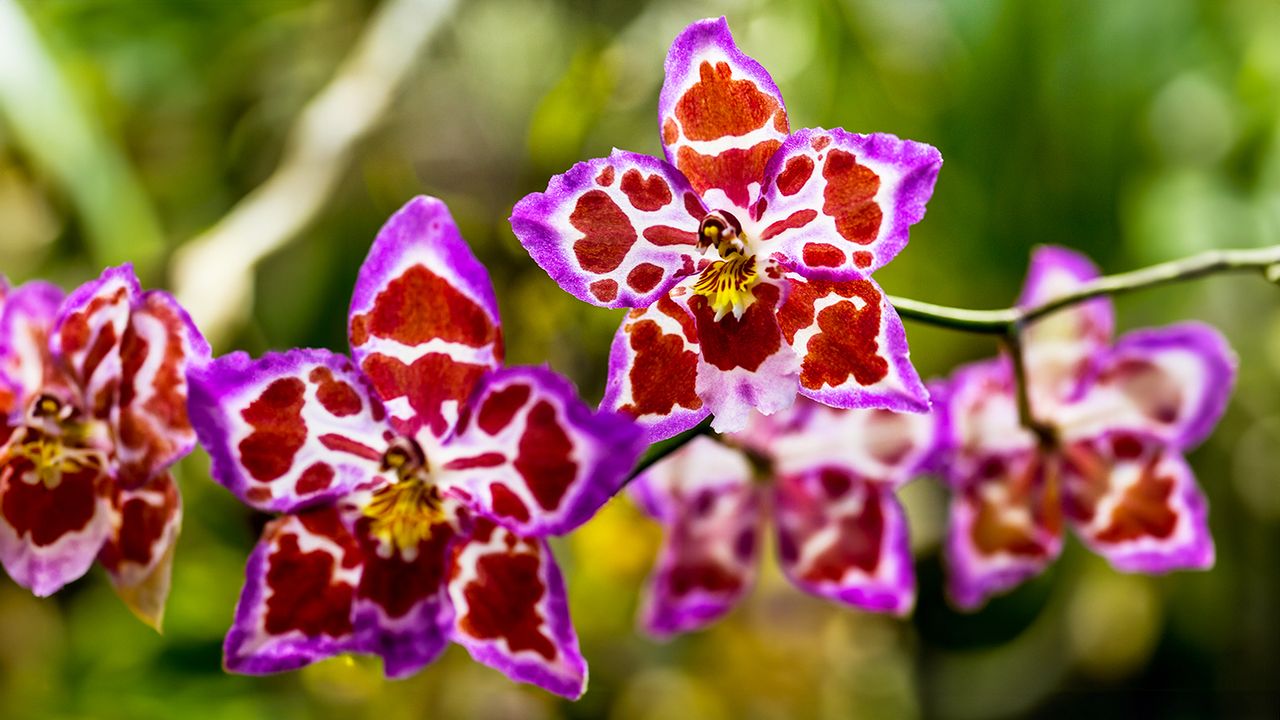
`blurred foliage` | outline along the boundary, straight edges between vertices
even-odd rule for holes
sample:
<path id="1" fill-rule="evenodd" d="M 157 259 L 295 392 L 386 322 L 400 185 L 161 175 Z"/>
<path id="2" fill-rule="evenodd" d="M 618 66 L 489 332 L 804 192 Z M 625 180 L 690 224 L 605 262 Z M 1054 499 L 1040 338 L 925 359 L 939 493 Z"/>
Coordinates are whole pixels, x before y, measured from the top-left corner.
<path id="1" fill-rule="evenodd" d="M 656 101 L 667 44 L 686 23 L 725 13 L 741 45 L 769 68 L 786 96 L 793 125 L 886 131 L 935 144 L 947 159 L 934 198 L 907 251 L 876 276 L 889 292 L 969 307 L 999 307 L 1013 300 L 1034 243 L 1057 243 L 1081 249 L 1113 272 L 1211 247 L 1280 243 L 1280 5 L 1271 0 L 1082 0 L 1054 2 L 943 0 L 469 0 L 433 40 L 392 112 L 305 236 L 259 267 L 253 319 L 230 345 L 254 352 L 298 346 L 344 347 L 344 314 L 356 270 L 382 220 L 415 193 L 444 197 L 495 280 L 514 364 L 548 362 L 598 398 L 617 313 L 591 308 L 561 292 L 518 246 L 505 220 L 513 203 L 577 161 L 621 148 L 657 154 Z M 622 501 L 557 546 L 570 583 L 572 609 L 592 671 L 590 693 L 575 705 L 509 682 L 455 649 L 410 681 L 386 682 L 375 661 L 339 659 L 275 678 L 245 678 L 220 671 L 220 643 L 239 591 L 245 559 L 261 522 L 210 481 L 200 452 L 180 466 L 186 515 L 164 636 L 132 620 L 99 572 L 43 601 L 0 579 L 0 716 L 7 718 L 702 718 L 1280 717 L 1280 481 L 1280 306 L 1275 289 L 1253 279 L 1222 278 L 1122 298 L 1121 328 L 1196 318 L 1223 328 L 1242 358 L 1238 394 L 1216 434 L 1191 457 L 1210 500 L 1219 561 L 1214 571 L 1153 578 L 1119 575 L 1072 541 L 1053 570 L 974 615 L 958 615 L 945 603 L 938 552 L 947 495 L 927 479 L 906 489 L 920 579 L 918 610 L 908 622 L 857 613 L 803 596 L 770 567 L 746 605 L 709 631 L 658 645 L 631 632 L 636 598 L 659 538 L 657 529 Z M 0 119 L 0 269 L 16 282 L 41 275 L 72 286 L 119 257 L 122 226 L 146 252 L 155 232 L 161 259 L 215 221 L 272 171 L 298 109 L 330 78 L 377 4 L 371 0 L 135 0 L 23 0 L 78 116 L 33 122 L 23 108 L 50 108 L 35 97 L 6 96 Z M 913 356 L 925 376 L 994 352 L 989 340 L 911 325 Z M 85 127 L 95 145 L 71 166 L 51 162 L 67 125 Z M 121 198 L 121 178 L 139 188 L 128 219 L 99 211 Z M 150 281 L 163 282 L 162 263 L 147 266 Z"/>

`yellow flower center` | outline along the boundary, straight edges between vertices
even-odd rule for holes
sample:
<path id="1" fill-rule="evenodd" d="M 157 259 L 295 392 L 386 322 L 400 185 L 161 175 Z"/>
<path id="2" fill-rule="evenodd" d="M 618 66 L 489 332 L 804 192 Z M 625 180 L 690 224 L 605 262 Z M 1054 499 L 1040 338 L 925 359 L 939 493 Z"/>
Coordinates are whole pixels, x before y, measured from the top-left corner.
<path id="1" fill-rule="evenodd" d="M 2 454 L 5 462 L 19 458 L 24 459 L 33 467 L 35 479 L 51 489 L 56 488 L 65 476 L 89 469 L 100 472 L 106 465 L 105 453 L 90 442 L 92 431 L 90 423 L 81 420 L 74 407 L 65 404 L 52 395 L 45 394 L 37 397 L 30 406 L 22 425 L 16 428 Z"/>
<path id="2" fill-rule="evenodd" d="M 394 472 L 397 479 L 377 491 L 363 510 L 363 514 L 370 519 L 369 534 L 381 543 L 381 551 L 388 556 L 398 551 L 406 562 L 412 562 L 416 557 L 420 545 L 430 539 L 436 526 L 448 521 L 439 488 L 431 480 L 425 455 L 416 441 L 399 437 L 384 454 L 382 464 L 383 472 Z"/>
<path id="3" fill-rule="evenodd" d="M 699 226 L 698 244 L 703 250 L 714 248 L 721 257 L 704 270 L 693 288 L 694 292 L 707 297 L 718 321 L 731 311 L 738 319 L 755 300 L 752 289 L 760 281 L 754 256 L 747 254 L 747 238 L 739 221 L 733 214 L 726 211 L 715 211 L 705 217 Z"/>

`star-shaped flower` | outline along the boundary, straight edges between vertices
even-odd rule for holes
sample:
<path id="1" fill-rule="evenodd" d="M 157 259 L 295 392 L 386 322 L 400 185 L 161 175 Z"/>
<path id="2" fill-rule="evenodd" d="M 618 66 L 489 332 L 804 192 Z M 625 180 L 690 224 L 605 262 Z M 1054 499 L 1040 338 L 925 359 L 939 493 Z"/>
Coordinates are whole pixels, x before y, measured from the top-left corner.
<path id="1" fill-rule="evenodd" d="M 927 392 L 909 361 L 905 333 L 898 316 L 869 274 L 891 260 L 907 243 L 909 227 L 922 218 L 942 161 L 934 147 L 884 134 L 860 135 L 841 130 L 805 129 L 792 133 L 781 94 L 763 67 L 737 49 L 724 18 L 693 23 L 675 40 L 669 52 L 659 106 L 660 133 L 666 160 L 616 150 L 609 157 L 580 163 L 516 205 L 511 220 L 514 232 L 533 257 L 566 291 L 594 305 L 635 308 L 622 324 L 613 345 L 606 405 L 630 414 L 647 427 L 649 440 L 670 437 L 714 413 L 714 429 L 730 432 L 744 427 L 753 407 L 767 415 L 789 407 L 798 393 L 838 408 L 872 407 L 920 411 L 928 408 Z"/>
<path id="2" fill-rule="evenodd" d="M 502 368 L 503 347 L 494 292 L 487 274 L 460 236 L 443 202 L 418 197 L 394 215 L 381 230 L 358 276 L 349 316 L 351 359 L 323 350 L 294 350 L 253 360 L 243 353 L 227 355 L 191 372 L 191 415 L 201 442 L 213 458 L 213 476 L 254 509 L 283 514 L 268 524 L 247 566 L 247 581 L 225 647 L 225 665 L 237 672 L 262 673 L 293 669 L 341 652 L 380 654 L 390 677 L 409 675 L 434 659 L 451 640 L 464 646 L 476 660 L 565 696 L 576 697 L 585 690 L 586 668 L 568 615 L 564 585 L 544 536 L 569 531 L 589 518 L 621 486 L 642 447 L 639 429 L 626 417 L 585 407 L 568 381 L 545 368 Z"/>
<path id="3" fill-rule="evenodd" d="M 0 314 L 0 561 L 14 581 L 44 597 L 84 574 L 96 559 L 106 568 L 118 593 L 140 618 L 158 628 L 168 592 L 172 554 L 181 521 L 180 494 L 167 468 L 192 449 L 196 440 L 187 418 L 186 364 L 208 356 L 208 347 L 183 310 L 167 292 L 141 290 L 130 266 L 111 268 L 64 299 L 59 288 L 37 281 L 0 294 L 3 310 Z"/>
<path id="4" fill-rule="evenodd" d="M 1235 357 L 1216 329 L 1192 323 L 1134 331 L 1112 342 L 1113 312 L 1109 300 L 1099 299 L 1038 321 L 1025 331 L 1024 352 L 1030 402 L 1036 421 L 1047 427 L 1049 437 L 1040 439 L 1019 425 L 1013 373 L 1008 358 L 1002 357 L 963 367 L 933 393 L 949 427 L 943 463 L 953 494 L 947 550 L 950 595 L 961 608 L 974 608 L 1042 571 L 1061 550 L 1063 524 L 1071 525 L 1085 544 L 1122 571 L 1154 573 L 1211 567 L 1215 549 L 1208 529 L 1206 502 L 1182 453 L 1206 438 L 1227 404 L 1235 376 Z M 1098 275 L 1088 259 L 1061 248 L 1038 248 L 1019 304 L 1027 306 L 1049 301 Z"/>
<path id="5" fill-rule="evenodd" d="M 664 636 L 700 628 L 722 616 L 745 595 L 754 579 L 767 518 L 773 518 L 782 568 L 789 579 L 804 591 L 867 610 L 903 615 L 910 611 L 915 597 L 914 572 L 909 548 L 907 522 L 894 491 L 931 463 L 938 436 L 935 415 L 875 410 L 837 410 L 803 399 L 790 410 L 767 417 L 756 415 L 745 432 L 726 436 L 729 445 L 701 436 L 651 468 L 631 487 L 631 494 L 646 511 L 665 526 L 666 536 L 642 606 L 640 623 L 649 633 Z"/>

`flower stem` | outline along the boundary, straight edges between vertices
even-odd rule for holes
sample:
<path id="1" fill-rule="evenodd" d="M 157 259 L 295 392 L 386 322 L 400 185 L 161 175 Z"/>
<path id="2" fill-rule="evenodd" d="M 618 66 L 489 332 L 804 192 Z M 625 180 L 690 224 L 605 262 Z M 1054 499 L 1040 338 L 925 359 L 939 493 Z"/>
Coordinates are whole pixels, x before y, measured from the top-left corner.
<path id="1" fill-rule="evenodd" d="M 960 331 L 1008 336 L 1016 328 L 1095 298 L 1114 295 L 1219 274 L 1238 272 L 1255 272 L 1272 281 L 1280 277 L 1280 245 L 1254 249 L 1214 250 L 1128 272 L 1097 278 L 1081 285 L 1071 292 L 1033 306 L 988 310 L 975 310 L 949 307 L 890 295 L 889 299 L 903 318 Z"/>

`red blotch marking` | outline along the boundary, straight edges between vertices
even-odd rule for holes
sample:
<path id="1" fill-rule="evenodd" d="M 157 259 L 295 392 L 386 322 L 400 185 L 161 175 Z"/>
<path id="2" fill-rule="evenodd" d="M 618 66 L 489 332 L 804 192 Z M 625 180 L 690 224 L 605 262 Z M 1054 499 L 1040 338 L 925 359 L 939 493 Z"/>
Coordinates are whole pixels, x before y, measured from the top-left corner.
<path id="1" fill-rule="evenodd" d="M 292 465 L 295 456 L 305 443 L 307 428 L 302 416 L 305 386 L 302 380 L 291 377 L 277 379 L 267 386 L 260 396 L 241 412 L 242 418 L 253 427 L 253 432 L 238 444 L 241 463 L 253 478 L 260 482 L 269 482 L 284 475 Z"/>
<path id="2" fill-rule="evenodd" d="M 837 267 L 843 264 L 846 256 L 844 252 L 832 245 L 825 243 L 807 243 L 803 249 L 802 256 L 805 264 L 812 267 Z"/>
<path id="3" fill-rule="evenodd" d="M 331 433 L 327 433 L 318 437 L 321 444 L 328 449 L 353 455 L 359 457 L 376 461 L 381 459 L 382 453 L 364 444 L 341 435 Z"/>
<path id="4" fill-rule="evenodd" d="M 541 632 L 542 619 L 539 615 L 537 605 L 548 590 L 540 577 L 541 561 L 539 556 L 525 553 L 487 553 L 476 560 L 476 579 L 465 586 L 463 593 L 466 603 L 466 614 L 459 622 L 460 629 L 468 635 L 481 640 L 505 640 L 511 652 L 532 651 L 551 661 L 557 656 L 556 646 Z"/>
<path id="5" fill-rule="evenodd" d="M 147 481 L 176 454 L 180 446 L 193 436 L 187 413 L 185 369 L 187 360 L 185 339 L 187 330 L 183 319 L 170 305 L 154 296 L 146 296 L 143 306 L 135 311 L 134 317 L 144 314 L 160 322 L 165 328 L 163 348 L 154 348 L 139 335 L 131 318 L 120 343 L 122 368 L 119 399 L 120 414 L 117 422 L 118 442 L 133 452 L 127 457 L 122 457 L 116 480 L 131 487 Z M 138 375 L 150 355 L 155 352 L 163 352 L 149 388 L 149 395 L 139 406 L 137 382 Z"/>
<path id="6" fill-rule="evenodd" d="M 373 384 L 379 396 L 386 400 L 407 396 L 410 405 L 420 422 L 429 428 L 439 438 L 451 427 L 443 414 L 443 403 L 453 400 L 461 406 L 469 397 L 475 385 L 489 370 L 485 366 L 458 362 L 444 354 L 430 353 L 415 360 L 410 366 L 397 359 L 375 352 L 363 360 L 362 368 Z M 397 428 L 410 435 L 417 429 L 416 422 L 409 420 L 396 422 Z"/>
<path id="7" fill-rule="evenodd" d="M 601 302 L 611 302 L 616 299 L 619 287 L 617 282 L 611 279 L 606 279 L 593 282 L 589 287 L 592 294 Z"/>
<path id="8" fill-rule="evenodd" d="M 352 632 L 351 607 L 354 591 L 350 585 L 335 580 L 334 575 L 339 565 L 331 553 L 323 550 L 301 551 L 298 535 L 292 532 L 269 529 L 268 533 L 277 532 L 276 544 L 266 559 L 264 629 L 268 634 L 281 635 L 295 630 L 310 638 L 324 635 L 334 638 L 344 637 Z M 353 539 L 343 526 L 335 510 L 328 508 L 296 516 L 308 532 L 334 540 L 343 550 L 342 567 L 358 564 L 359 560 Z"/>
<path id="9" fill-rule="evenodd" d="M 657 246 L 688 245 L 696 245 L 698 237 L 696 233 L 664 225 L 658 225 L 646 228 L 643 233 L 644 238 Z"/>
<path id="10" fill-rule="evenodd" d="M 26 457 L 11 457 L 6 465 L 0 468 L 0 485 L 3 489 L 3 497 L 0 501 L 0 512 L 19 538 L 28 537 L 35 546 L 49 546 L 68 534 L 83 530 L 93 518 L 97 509 L 97 500 L 106 478 L 96 470 L 88 468 L 63 475 L 61 482 L 55 488 L 49 488 L 42 482 L 28 482 L 22 477 L 37 470 Z"/>
<path id="11" fill-rule="evenodd" d="M 683 94 L 675 105 L 674 112 L 687 138 L 694 141 L 708 141 L 727 136 L 742 136 L 763 127 L 773 118 L 776 127 L 779 121 L 774 115 L 780 115 L 782 129 L 787 127 L 785 115 L 775 97 L 760 90 L 755 82 L 747 79 L 732 80 L 732 70 L 728 63 L 720 62 L 713 67 L 710 62 L 704 61 L 699 68 L 700 79 Z"/>
<path id="12" fill-rule="evenodd" d="M 843 150 L 834 149 L 829 153 L 823 168 L 823 176 L 827 183 L 824 192 L 823 212 L 834 217 L 838 233 L 849 241 L 863 245 L 873 243 L 878 233 L 883 214 L 873 199 L 880 186 L 880 179 L 872 170 L 858 163 L 853 154 Z"/>
<path id="13" fill-rule="evenodd" d="M 879 565 L 886 522 L 882 506 L 881 490 L 873 484 L 863 483 L 864 499 L 860 511 L 855 515 L 841 517 L 838 521 L 838 532 L 836 541 L 814 558 L 811 565 L 805 570 L 804 578 L 812 582 L 841 582 L 850 567 L 856 568 L 867 574 L 873 574 Z"/>
<path id="14" fill-rule="evenodd" d="M 482 347 L 499 341 L 499 330 L 484 309 L 445 279 L 421 265 L 414 265 L 389 282 L 376 297 L 369 312 L 352 317 L 350 332 L 352 345 L 362 346 L 371 335 L 392 340 L 408 346 L 420 345 L 436 338 L 475 347 Z"/>
<path id="15" fill-rule="evenodd" d="M 296 492 L 301 495 L 305 495 L 322 491 L 328 489 L 332 484 L 335 477 L 335 472 L 332 467 L 324 463 L 317 462 L 308 467 L 299 478 L 295 487 Z"/>
<path id="16" fill-rule="evenodd" d="M 632 206 L 641 211 L 656 211 L 672 202 L 673 196 L 670 187 L 664 178 L 657 174 L 652 174 L 646 180 L 638 169 L 632 168 L 623 174 L 620 189 L 628 198 Z"/>
<path id="17" fill-rule="evenodd" d="M 696 393 L 697 353 L 684 349 L 684 341 L 677 335 L 665 334 L 656 321 L 645 319 L 630 325 L 625 330 L 629 336 L 628 341 L 634 354 L 628 374 L 631 386 L 632 403 L 621 406 L 620 410 L 635 417 L 653 414 L 663 416 L 670 414 L 677 407 L 695 410 L 702 408 L 702 402 Z"/>
<path id="18" fill-rule="evenodd" d="M 514 384 L 490 393 L 483 402 L 476 418 L 478 426 L 490 435 L 495 435 L 510 424 L 516 414 L 527 402 L 532 391 L 528 385 L 522 384 Z"/>
<path id="19" fill-rule="evenodd" d="M 607 273 L 617 268 L 637 239 L 636 231 L 626 213 L 602 190 L 591 190 L 580 197 L 569 219 L 574 228 L 584 233 L 584 237 L 575 242 L 573 249 L 580 266 L 590 273 Z"/>
<path id="20" fill-rule="evenodd" d="M 1037 457 L 1020 467 L 1001 466 L 1004 475 L 971 484 L 964 492 L 965 501 L 976 509 L 970 533 L 976 549 L 984 555 L 990 556 L 1002 553 L 1026 557 L 1046 557 L 1051 549 L 1047 542 L 1041 540 L 1037 531 L 1055 538 L 1061 529 L 1062 504 L 1056 481 L 1048 477 L 1042 460 Z M 981 490 L 986 483 L 1001 483 L 1011 490 L 1005 508 L 985 498 Z M 1025 508 L 1032 518 L 1032 527 L 1006 523 L 1007 508 Z"/>
<path id="21" fill-rule="evenodd" d="M 528 414 L 526 428 L 518 445 L 518 455 L 513 464 L 516 469 L 525 480 L 536 501 L 545 509 L 550 510 L 558 507 L 577 474 L 578 466 L 570 457 L 573 450 L 573 444 L 569 436 L 561 426 L 554 407 L 548 401 L 539 401 Z"/>
<path id="22" fill-rule="evenodd" d="M 95 295 L 84 308 L 68 316 L 59 331 L 59 342 L 62 355 L 69 357 L 83 351 L 87 352 L 79 367 L 79 382 L 86 384 L 107 354 L 115 347 L 117 338 L 115 327 L 111 322 L 105 322 L 97 330 L 100 334 L 96 337 L 90 337 L 93 330 L 89 320 L 100 312 L 110 312 L 113 308 L 107 307 L 121 304 L 128 300 L 129 288 L 122 286 L 110 295 Z"/>
<path id="23" fill-rule="evenodd" d="M 833 500 L 838 499 L 850 490 L 852 486 L 852 478 L 846 473 L 832 469 L 827 468 L 822 470 L 819 475 L 819 481 L 828 497 Z"/>
<path id="24" fill-rule="evenodd" d="M 364 406 L 359 395 L 347 382 L 336 379 L 330 369 L 326 367 L 320 366 L 313 369 L 308 376 L 310 381 L 317 385 L 317 397 L 322 406 L 331 414 L 338 417 L 344 417 L 359 413 Z"/>
<path id="25" fill-rule="evenodd" d="M 1143 469 L 1138 481 L 1128 487 L 1111 513 L 1110 524 L 1095 535 L 1099 541 L 1107 543 L 1121 543 L 1145 538 L 1168 539 L 1177 527 L 1178 516 L 1169 505 L 1176 485 L 1173 477 L 1157 474 L 1158 456 L 1154 456 Z"/>
<path id="26" fill-rule="evenodd" d="M 657 308 L 660 312 L 676 320 L 680 325 L 685 338 L 691 343 L 698 343 L 697 328 L 694 318 L 668 294 L 658 299 Z"/>
<path id="27" fill-rule="evenodd" d="M 811 141 L 811 145 L 815 151 L 819 151 L 828 146 L 831 142 L 831 137 L 824 135 L 818 135 L 820 136 L 813 137 Z"/>
<path id="28" fill-rule="evenodd" d="M 817 218 L 818 213 L 810 208 L 805 210 L 797 211 L 786 218 L 771 224 L 761 233 L 760 240 L 768 240 L 790 229 L 800 229 Z"/>
<path id="29" fill-rule="evenodd" d="M 388 558 L 378 553 L 380 542 L 368 534 L 370 520 L 366 518 L 357 524 L 357 535 L 365 559 L 357 596 L 379 605 L 391 619 L 403 617 L 424 601 L 438 600 L 444 586 L 446 562 L 453 532 L 445 522 L 435 524 L 429 537 L 419 544 L 413 561 L 406 561 L 400 551 L 392 552 Z"/>
<path id="30" fill-rule="evenodd" d="M 778 176 L 776 183 L 778 189 L 784 196 L 790 196 L 799 192 L 809 180 L 815 168 L 813 160 L 806 155 L 797 155 L 788 159 L 783 170 Z"/>
<path id="31" fill-rule="evenodd" d="M 667 579 L 672 594 L 678 597 L 683 597 L 697 590 L 713 594 L 731 594 L 736 592 L 742 587 L 742 579 L 732 568 L 728 568 L 712 559 L 696 561 L 682 561 L 672 567 Z"/>
<path id="32" fill-rule="evenodd" d="M 808 389 L 820 389 L 825 385 L 838 386 L 852 377 L 861 385 L 872 385 L 888 375 L 889 362 L 879 355 L 878 335 L 881 323 L 881 296 L 868 279 L 845 282 L 815 281 L 793 283 L 790 295 L 778 314 L 778 321 L 788 342 L 794 342 L 797 332 L 817 322 L 820 332 L 809 340 L 801 371 L 801 384 Z M 851 300 L 839 302 L 824 309 L 815 316 L 815 301 L 834 293 L 845 298 L 860 298 L 866 303 L 860 311 Z"/>
<path id="33" fill-rule="evenodd" d="M 853 254 L 853 260 L 856 265 L 861 268 L 865 268 L 870 267 L 873 261 L 874 257 L 871 252 L 863 251 L 858 251 Z"/>
<path id="34" fill-rule="evenodd" d="M 724 371 L 740 367 L 750 371 L 756 371 L 764 361 L 780 349 L 782 337 L 774 310 L 779 298 L 779 292 L 776 286 L 769 284 L 759 284 L 752 290 L 757 300 L 748 307 L 740 319 L 730 314 L 718 321 L 714 320 L 715 313 L 706 297 L 699 295 L 691 296 L 689 304 L 696 320 L 703 358 L 707 362 Z"/>
<path id="35" fill-rule="evenodd" d="M 504 485 L 494 483 L 490 485 L 493 510 L 497 515 L 514 519 L 520 522 L 527 522 L 531 516 L 529 510 L 516 494 Z"/>
<path id="36" fill-rule="evenodd" d="M 1111 438 L 1111 445 L 1113 454 L 1119 459 L 1126 460 L 1136 459 L 1142 455 L 1144 450 L 1144 445 L 1140 439 L 1132 435 L 1126 433 L 1116 435 Z"/>
<path id="37" fill-rule="evenodd" d="M 656 287 L 663 278 L 664 274 L 662 268 L 650 263 L 640 263 L 628 274 L 627 283 L 635 292 L 644 293 Z"/>
<path id="38" fill-rule="evenodd" d="M 117 572 L 124 561 L 146 567 L 154 558 L 157 544 L 162 538 L 180 503 L 177 488 L 168 474 L 158 477 L 149 484 L 146 496 L 135 493 L 126 494 L 118 489 L 113 502 L 120 517 L 119 526 L 114 535 L 110 537 L 97 558 L 109 571 Z"/>
<path id="39" fill-rule="evenodd" d="M 670 118 L 666 118 L 663 124 L 662 131 L 662 139 L 664 144 L 669 146 L 673 144 L 678 140 L 679 134 L 678 128 L 674 120 Z"/>
<path id="40" fill-rule="evenodd" d="M 599 174 L 596 179 L 597 184 L 607 187 L 612 184 L 615 178 L 615 169 L 611 166 L 606 165 Z"/>
<path id="41" fill-rule="evenodd" d="M 686 211 L 695 221 L 701 222 L 707 213 L 706 209 L 699 197 L 695 194 L 691 192 L 685 192 L 683 198 Z"/>
<path id="42" fill-rule="evenodd" d="M 493 452 L 470 457 L 458 458 L 450 461 L 443 466 L 447 469 L 454 470 L 461 470 L 486 467 L 494 467 L 502 465 L 506 462 L 505 456 L 499 453 Z"/>
<path id="43" fill-rule="evenodd" d="M 740 207 L 747 207 L 750 200 L 750 184 L 761 182 L 767 163 L 781 144 L 775 140 L 767 140 L 746 149 L 727 149 L 716 155 L 710 156 L 701 154 L 688 147 L 680 147 L 677 156 L 677 165 L 698 193 L 703 194 L 710 188 L 717 188 L 725 192 L 730 201 Z"/>

